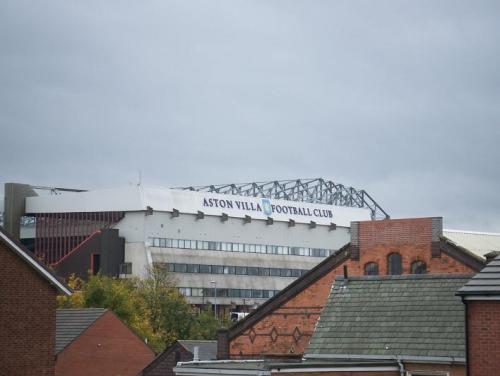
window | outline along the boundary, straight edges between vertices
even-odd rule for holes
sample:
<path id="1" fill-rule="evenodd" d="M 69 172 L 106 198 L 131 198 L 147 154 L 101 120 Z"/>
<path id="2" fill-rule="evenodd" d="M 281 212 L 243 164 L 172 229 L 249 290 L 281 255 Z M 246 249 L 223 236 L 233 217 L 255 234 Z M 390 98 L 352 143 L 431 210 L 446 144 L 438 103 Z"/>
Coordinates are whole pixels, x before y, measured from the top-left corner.
<path id="1" fill-rule="evenodd" d="M 174 264 L 174 272 L 181 273 L 186 273 L 187 271 L 187 265 L 185 264 Z"/>
<path id="2" fill-rule="evenodd" d="M 212 274 L 223 274 L 224 272 L 224 267 L 219 265 L 212 265 L 211 270 L 212 270 Z"/>
<path id="3" fill-rule="evenodd" d="M 270 275 L 273 276 L 281 276 L 281 270 L 277 268 L 271 268 L 270 271 Z"/>
<path id="4" fill-rule="evenodd" d="M 268 268 L 259 268 L 259 275 L 264 276 L 269 276 L 270 274 L 270 269 Z"/>
<path id="5" fill-rule="evenodd" d="M 241 275 L 246 275 L 247 273 L 247 268 L 245 267 L 236 266 L 235 270 L 236 274 Z"/>
<path id="6" fill-rule="evenodd" d="M 281 276 L 284 277 L 291 277 L 292 275 L 292 273 L 290 269 L 281 269 Z"/>
<path id="7" fill-rule="evenodd" d="M 427 272 L 426 267 L 426 263 L 422 261 L 414 261 L 411 265 L 411 266 L 410 270 L 411 274 L 426 274 Z"/>
<path id="8" fill-rule="evenodd" d="M 91 268 L 90 268 L 93 275 L 97 275 L 100 270 L 100 254 L 91 254 Z"/>
<path id="9" fill-rule="evenodd" d="M 209 265 L 199 265 L 199 273 L 201 273 L 210 274 L 211 272 L 211 266 Z"/>
<path id="10" fill-rule="evenodd" d="M 400 254 L 398 253 L 390 253 L 388 257 L 388 274 L 391 275 L 401 275 L 402 273 L 402 258 Z"/>
<path id="11" fill-rule="evenodd" d="M 373 262 L 369 262 L 365 264 L 364 269 L 364 275 L 377 275 L 379 274 L 378 265 L 377 263 Z"/>
<path id="12" fill-rule="evenodd" d="M 250 275 L 254 276 L 259 275 L 259 268 L 257 267 L 247 267 L 247 274 Z"/>
<path id="13" fill-rule="evenodd" d="M 119 274 L 132 274 L 132 263 L 128 262 L 129 263 L 124 263 L 120 264 L 119 269 L 120 270 Z"/>
<path id="14" fill-rule="evenodd" d="M 199 265 L 197 264 L 187 264 L 187 272 L 190 273 L 199 273 Z"/>

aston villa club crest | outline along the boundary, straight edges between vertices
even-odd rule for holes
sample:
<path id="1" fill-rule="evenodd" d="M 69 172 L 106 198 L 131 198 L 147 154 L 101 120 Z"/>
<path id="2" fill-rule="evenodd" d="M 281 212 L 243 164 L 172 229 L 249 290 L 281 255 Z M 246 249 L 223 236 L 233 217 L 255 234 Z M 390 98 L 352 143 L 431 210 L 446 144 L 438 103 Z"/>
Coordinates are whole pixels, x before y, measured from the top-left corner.
<path id="1" fill-rule="evenodd" d="M 271 216 L 272 214 L 273 213 L 271 204 L 269 199 L 262 199 L 262 207 L 263 211 L 266 216 Z"/>

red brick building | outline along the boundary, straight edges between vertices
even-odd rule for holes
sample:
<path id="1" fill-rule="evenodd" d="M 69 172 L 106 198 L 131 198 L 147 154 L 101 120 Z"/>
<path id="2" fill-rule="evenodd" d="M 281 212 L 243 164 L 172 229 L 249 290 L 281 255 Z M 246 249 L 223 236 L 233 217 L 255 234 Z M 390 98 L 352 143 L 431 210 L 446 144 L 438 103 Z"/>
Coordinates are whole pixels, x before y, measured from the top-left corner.
<path id="1" fill-rule="evenodd" d="M 35 258 L 33 254 L 12 238 L 0 226 L 0 375 L 17 376 L 15 375 L 54 376 L 55 355 L 56 297 L 58 293 L 71 294 L 69 288 L 59 281 L 53 273 Z"/>
<path id="2" fill-rule="evenodd" d="M 458 292 L 466 306 L 467 318 L 466 324 L 467 342 L 467 354 L 468 376 L 488 376 L 498 374 L 500 369 L 500 256 L 496 256 L 486 267 L 471 280 Z"/>
<path id="3" fill-rule="evenodd" d="M 480 258 L 442 236 L 442 218 L 416 218 L 411 219 L 353 222 L 351 226 L 351 242 L 294 282 L 233 327 L 219 334 L 218 359 L 235 359 L 273 357 L 301 357 L 310 339 L 317 321 L 326 302 L 335 276 L 342 275 L 346 267 L 349 276 L 377 275 L 420 274 L 428 273 L 437 274 L 469 274 L 478 272 L 484 265 L 484 261 Z"/>
<path id="4" fill-rule="evenodd" d="M 57 309 L 56 353 L 57 353 L 56 376 L 81 376 L 85 375 L 108 376 L 135 376 L 154 359 L 155 355 L 152 349 L 129 328 L 110 310 L 98 308 L 91 308 L 87 309 Z"/>

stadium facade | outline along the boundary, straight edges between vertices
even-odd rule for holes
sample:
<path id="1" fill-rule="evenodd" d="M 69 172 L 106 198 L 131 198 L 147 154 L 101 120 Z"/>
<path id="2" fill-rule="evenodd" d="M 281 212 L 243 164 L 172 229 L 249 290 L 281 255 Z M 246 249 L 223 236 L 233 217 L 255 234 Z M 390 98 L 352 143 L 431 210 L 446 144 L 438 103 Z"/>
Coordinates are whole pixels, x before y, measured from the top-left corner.
<path id="1" fill-rule="evenodd" d="M 201 305 L 215 302 L 222 309 L 244 310 L 261 304 L 349 241 L 350 222 L 387 217 L 387 215 L 367 193 L 319 179 L 234 185 L 179 188 L 175 189 L 146 187 L 141 185 L 91 191 L 69 190 L 52 188 L 50 194 L 36 195 L 37 187 L 16 184 L 6 185 L 6 202 L 16 214 L 33 219 L 35 231 L 32 247 L 37 255 L 63 271 L 85 269 L 100 270 L 112 275 L 140 276 L 153 264 L 163 264 L 172 272 L 181 291 L 192 304 Z M 124 242 L 93 243 L 92 239 L 112 230 Z"/>

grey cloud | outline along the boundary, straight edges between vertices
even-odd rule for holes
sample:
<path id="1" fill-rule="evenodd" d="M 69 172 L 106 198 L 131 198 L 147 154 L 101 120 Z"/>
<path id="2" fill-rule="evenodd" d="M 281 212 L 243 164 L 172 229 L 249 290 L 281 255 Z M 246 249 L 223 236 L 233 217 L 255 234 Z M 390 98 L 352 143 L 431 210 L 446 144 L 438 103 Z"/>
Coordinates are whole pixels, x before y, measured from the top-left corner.
<path id="1" fill-rule="evenodd" d="M 2 163 L 0 181 L 18 181 L 90 188 L 121 185 L 135 179 L 140 168 L 146 183 L 168 186 L 321 176 L 368 190 L 393 216 L 442 215 L 450 226 L 500 232 L 498 190 L 500 179 L 498 170 L 500 130 L 500 50 L 500 5 L 494 1 L 377 1 L 272 1 L 154 1 L 149 2 L 3 1 L 0 5 L 0 159 Z"/>

